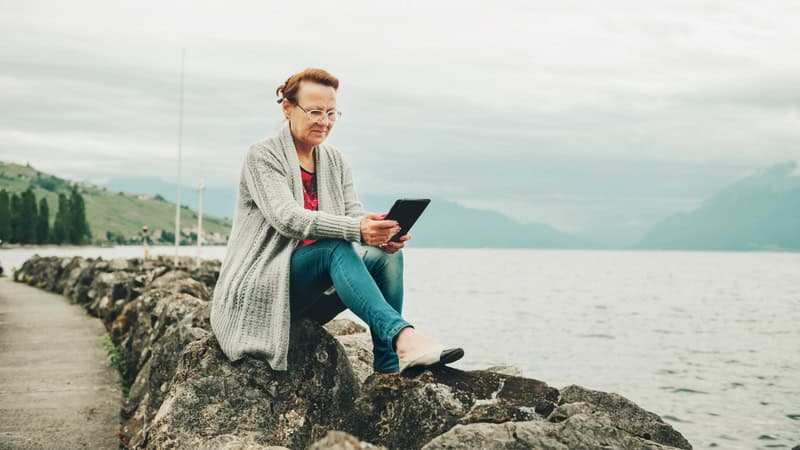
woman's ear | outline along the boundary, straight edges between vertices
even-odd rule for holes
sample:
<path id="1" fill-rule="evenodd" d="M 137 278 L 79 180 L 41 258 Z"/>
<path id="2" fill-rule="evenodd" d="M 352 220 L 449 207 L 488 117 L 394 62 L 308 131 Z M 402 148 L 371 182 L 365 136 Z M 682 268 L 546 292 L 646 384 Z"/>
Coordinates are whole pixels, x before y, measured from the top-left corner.
<path id="1" fill-rule="evenodd" d="M 284 98 L 282 102 L 282 106 L 283 114 L 286 119 L 288 119 L 290 114 L 290 109 L 292 105 L 288 100 Z"/>

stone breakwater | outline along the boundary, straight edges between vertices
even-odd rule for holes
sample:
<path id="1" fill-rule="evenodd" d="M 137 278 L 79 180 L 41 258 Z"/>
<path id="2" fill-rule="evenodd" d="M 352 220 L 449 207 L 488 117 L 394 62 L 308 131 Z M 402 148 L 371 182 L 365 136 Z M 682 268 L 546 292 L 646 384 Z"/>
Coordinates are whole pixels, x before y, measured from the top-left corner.
<path id="1" fill-rule="evenodd" d="M 103 321 L 115 346 L 122 378 L 127 388 L 120 413 L 120 448 L 143 449 L 377 449 L 511 449 L 534 448 L 562 449 L 581 448 L 692 449 L 688 441 L 661 418 L 617 394 L 601 392 L 573 385 L 559 390 L 541 381 L 525 377 L 514 367 L 494 367 L 483 370 L 463 371 L 449 367 L 415 368 L 402 375 L 372 373 L 371 337 L 366 329 L 352 321 L 337 319 L 321 326 L 305 318 L 292 323 L 288 371 L 274 371 L 262 360 L 249 356 L 232 364 L 223 354 L 210 327 L 209 318 L 213 288 L 219 274 L 219 260 L 206 260 L 196 267 L 192 258 L 129 259 L 39 257 L 35 254 L 14 275 L 15 280 L 64 295 Z"/>

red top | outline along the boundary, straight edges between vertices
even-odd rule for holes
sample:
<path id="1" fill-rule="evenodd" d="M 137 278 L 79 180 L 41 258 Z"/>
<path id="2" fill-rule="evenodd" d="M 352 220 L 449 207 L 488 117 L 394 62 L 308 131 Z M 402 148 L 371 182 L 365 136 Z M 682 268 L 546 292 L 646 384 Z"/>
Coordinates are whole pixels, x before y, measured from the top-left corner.
<path id="1" fill-rule="evenodd" d="M 309 172 L 301 167 L 301 175 L 303 187 L 304 199 L 304 208 L 311 210 L 317 210 L 318 202 L 316 184 L 316 177 L 315 173 Z M 299 242 L 296 248 L 313 243 L 317 239 L 307 239 Z"/>

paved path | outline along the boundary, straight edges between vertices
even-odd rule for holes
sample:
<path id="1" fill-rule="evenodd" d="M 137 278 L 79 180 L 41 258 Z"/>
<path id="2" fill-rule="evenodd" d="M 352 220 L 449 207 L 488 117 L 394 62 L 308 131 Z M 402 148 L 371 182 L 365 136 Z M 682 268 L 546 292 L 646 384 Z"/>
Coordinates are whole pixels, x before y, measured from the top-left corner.
<path id="1" fill-rule="evenodd" d="M 108 366 L 108 357 L 103 347 L 102 338 L 106 332 L 101 320 L 91 316 L 79 305 L 71 304 L 67 298 L 11 280 L 7 277 L 0 277 L 0 449 L 118 449 L 118 439 L 115 434 L 121 405 L 121 391 L 118 372 Z"/>

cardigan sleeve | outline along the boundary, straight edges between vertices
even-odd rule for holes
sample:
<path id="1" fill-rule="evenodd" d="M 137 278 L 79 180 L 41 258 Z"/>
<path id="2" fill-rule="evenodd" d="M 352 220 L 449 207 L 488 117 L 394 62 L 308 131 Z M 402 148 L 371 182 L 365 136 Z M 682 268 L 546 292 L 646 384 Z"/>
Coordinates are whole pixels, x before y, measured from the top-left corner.
<path id="1" fill-rule="evenodd" d="M 290 180 L 283 167 L 268 150 L 258 145 L 252 145 L 246 153 L 244 175 L 247 188 L 256 205 L 268 223 L 282 235 L 299 240 L 329 238 L 357 242 L 361 242 L 360 218 L 332 214 L 322 211 L 316 211 L 305 209 L 295 201 L 290 188 Z"/>
<path id="2" fill-rule="evenodd" d="M 341 158 L 342 168 L 342 174 L 343 192 L 346 210 L 346 215 L 350 217 L 357 217 L 359 218 L 365 214 L 365 211 L 362 203 L 359 199 L 356 191 L 354 185 L 351 168 L 348 162 L 343 158 Z"/>

